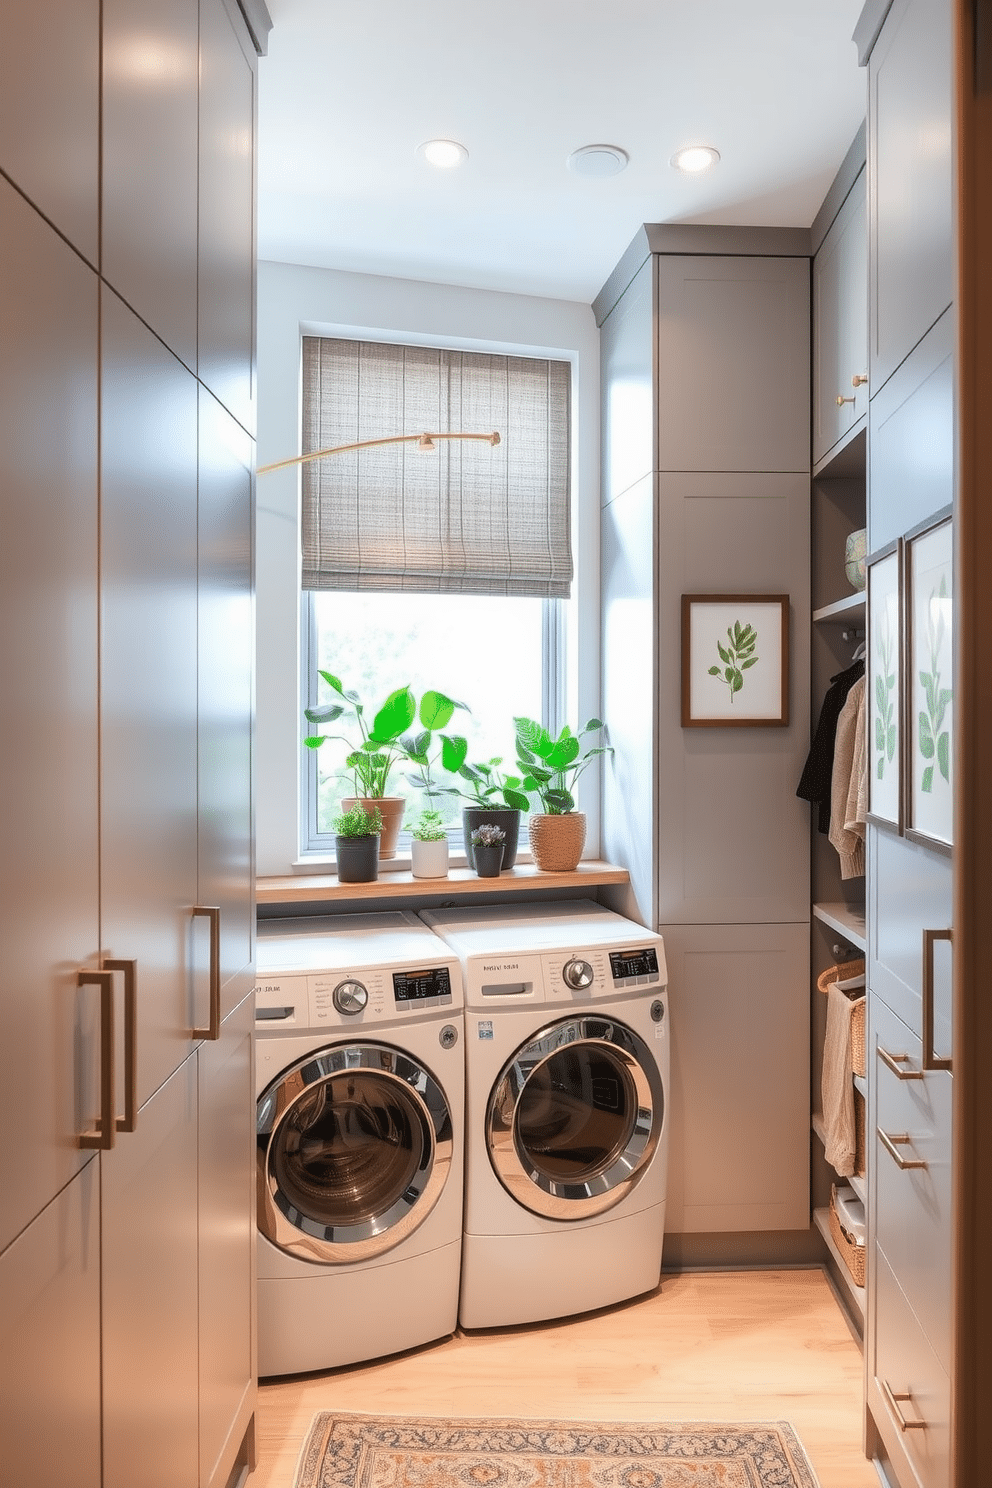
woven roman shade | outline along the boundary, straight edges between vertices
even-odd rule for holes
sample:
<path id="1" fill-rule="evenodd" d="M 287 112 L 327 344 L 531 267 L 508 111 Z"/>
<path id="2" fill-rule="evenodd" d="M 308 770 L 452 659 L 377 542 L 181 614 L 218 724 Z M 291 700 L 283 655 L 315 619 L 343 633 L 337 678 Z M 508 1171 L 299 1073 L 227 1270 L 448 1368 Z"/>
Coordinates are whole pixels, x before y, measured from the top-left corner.
<path id="1" fill-rule="evenodd" d="M 481 441 L 441 441 L 432 453 L 404 443 L 338 455 L 302 466 L 302 584 L 304 589 L 355 589 L 567 597 L 572 575 L 569 523 L 570 451 L 570 366 L 567 362 L 328 338 L 303 338 L 303 453 L 367 439 L 427 432 L 500 432 L 502 442 L 495 448 Z"/>

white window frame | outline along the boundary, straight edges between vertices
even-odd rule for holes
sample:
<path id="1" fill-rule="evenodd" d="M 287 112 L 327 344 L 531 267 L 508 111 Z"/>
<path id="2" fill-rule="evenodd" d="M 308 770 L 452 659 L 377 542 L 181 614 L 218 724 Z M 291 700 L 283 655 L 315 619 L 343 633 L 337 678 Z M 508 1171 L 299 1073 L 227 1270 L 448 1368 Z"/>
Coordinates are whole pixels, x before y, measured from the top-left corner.
<path id="1" fill-rule="evenodd" d="M 333 860 L 335 845 L 334 833 L 319 831 L 317 820 L 319 751 L 304 746 L 303 709 L 317 706 L 318 692 L 317 661 L 317 631 L 314 599 L 316 591 L 301 590 L 299 627 L 300 643 L 300 694 L 303 704 L 300 714 L 300 794 L 299 811 L 301 856 Z M 570 601 L 562 599 L 544 599 L 542 607 L 542 724 L 556 734 L 566 718 L 567 636 L 567 607 Z M 449 830 L 449 845 L 456 859 L 463 851 L 460 828 Z M 392 862 L 401 868 L 409 848 L 409 831 L 403 830 L 399 840 L 400 857 Z M 530 857 L 523 849 L 518 854 L 518 861 Z M 443 602 L 444 594 L 435 597 Z"/>

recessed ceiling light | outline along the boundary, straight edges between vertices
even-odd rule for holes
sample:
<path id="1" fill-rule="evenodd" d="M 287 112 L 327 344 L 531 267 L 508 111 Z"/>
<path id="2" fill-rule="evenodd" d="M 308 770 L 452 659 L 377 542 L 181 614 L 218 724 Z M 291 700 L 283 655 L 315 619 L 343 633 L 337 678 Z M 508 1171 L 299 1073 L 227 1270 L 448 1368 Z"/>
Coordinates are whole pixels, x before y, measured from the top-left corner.
<path id="1" fill-rule="evenodd" d="M 577 174 L 591 178 L 604 178 L 618 174 L 627 166 L 629 158 L 626 152 L 620 147 L 604 144 L 594 144 L 582 147 L 571 153 L 567 160 L 568 167 Z"/>
<path id="2" fill-rule="evenodd" d="M 671 164 L 675 169 L 688 174 L 698 174 L 709 170 L 720 161 L 720 154 L 715 148 L 703 145 L 693 145 L 679 150 L 671 158 Z"/>
<path id="3" fill-rule="evenodd" d="M 458 142 L 445 139 L 434 139 L 426 142 L 420 146 L 418 151 L 429 164 L 440 169 L 451 169 L 459 165 L 468 158 L 468 150 Z"/>

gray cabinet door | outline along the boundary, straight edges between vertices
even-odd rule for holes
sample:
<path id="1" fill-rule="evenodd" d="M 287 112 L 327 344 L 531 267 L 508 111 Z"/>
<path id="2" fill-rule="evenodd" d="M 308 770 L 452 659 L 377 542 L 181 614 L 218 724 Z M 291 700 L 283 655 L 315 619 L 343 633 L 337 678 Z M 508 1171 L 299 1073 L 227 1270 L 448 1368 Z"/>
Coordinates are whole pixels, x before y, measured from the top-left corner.
<path id="1" fill-rule="evenodd" d="M 7 726 L 3 742 L 0 927 L 4 961 L 0 985 L 0 1082 L 7 1107 L 18 1119 L 4 1122 L 0 1150 L 0 1249 L 17 1235 L 91 1155 L 79 1150 L 77 1137 L 94 1118 L 84 1077 L 93 1071 L 96 1041 L 89 1019 L 90 993 L 76 988 L 76 968 L 95 961 L 99 945 L 97 763 L 97 406 L 98 287 L 95 275 L 6 181 L 0 179 L 0 478 L 3 512 L 0 564 L 0 663 Z"/>
<path id="2" fill-rule="evenodd" d="M 200 378 L 246 429 L 253 432 L 254 360 L 254 194 L 255 56 L 239 13 L 222 0 L 202 0 L 200 19 L 199 241 L 198 370 Z"/>
<path id="3" fill-rule="evenodd" d="M 255 1236 L 254 1207 L 254 1100 L 252 1050 L 254 1007 L 251 977 L 237 980 L 243 999 L 222 1025 L 220 1041 L 203 1043 L 198 1051 L 199 1111 L 199 1308 L 200 1488 L 224 1488 L 254 1405 L 252 1307 Z"/>
<path id="4" fill-rule="evenodd" d="M 810 468 L 810 279 L 808 258 L 659 256 L 658 260 L 657 327 L 658 468 L 664 472 L 803 472 Z"/>
<path id="5" fill-rule="evenodd" d="M 669 971 L 672 1051 L 670 1154 L 666 1232 L 678 1233 L 807 1229 L 809 1222 L 809 1001 L 801 994 L 809 979 L 809 924 L 776 925 L 661 925 Z"/>
<path id="6" fill-rule="evenodd" d="M 100 1397 L 100 1297 L 99 1164 L 94 1158 L 0 1256 L 0 1441 L 0 1488 L 63 1485 L 67 1488 L 101 1488 Z"/>
<path id="7" fill-rule="evenodd" d="M 253 561 L 252 440 L 232 417 L 201 385 L 199 392 L 198 590 L 198 816 L 198 864 L 199 904 L 219 906 L 222 1016 L 227 1015 L 237 998 L 236 975 L 248 967 L 253 955 L 252 731 L 253 711 Z"/>
<path id="8" fill-rule="evenodd" d="M 868 384 L 854 379 L 868 376 L 868 269 L 866 174 L 861 172 L 816 255 L 813 266 L 814 368 L 813 430 L 813 461 L 817 463 L 868 410 Z"/>
<path id="9" fill-rule="evenodd" d="M 104 1469 L 103 1488 L 195 1488 L 198 1483 L 197 1122 L 197 1059 L 193 1054 L 140 1110 L 135 1132 L 121 1135 L 114 1150 L 101 1154 L 102 1231 Z"/>
<path id="10" fill-rule="evenodd" d="M 869 154 L 871 261 L 871 387 L 874 394 L 952 301 L 954 263 L 952 197 L 952 71 L 951 6 L 947 0 L 895 0 L 872 52 L 869 67 Z"/>
<path id="11" fill-rule="evenodd" d="M 209 1011 L 206 977 L 194 978 L 192 907 L 197 903 L 197 386 L 194 378 L 114 295 L 103 292 L 101 604 L 101 827 L 102 944 L 106 955 L 138 961 L 138 1100 L 144 1102 L 192 1050 L 192 1028 L 204 1025 Z"/>
<path id="12" fill-rule="evenodd" d="M 189 368 L 196 365 L 198 0 L 103 0 L 102 270 L 105 278 Z"/>
<path id="13" fill-rule="evenodd" d="M 3 46 L 0 50 L 0 168 L 95 268 L 99 261 L 100 0 L 31 0 L 30 4 L 5 5 Z"/>

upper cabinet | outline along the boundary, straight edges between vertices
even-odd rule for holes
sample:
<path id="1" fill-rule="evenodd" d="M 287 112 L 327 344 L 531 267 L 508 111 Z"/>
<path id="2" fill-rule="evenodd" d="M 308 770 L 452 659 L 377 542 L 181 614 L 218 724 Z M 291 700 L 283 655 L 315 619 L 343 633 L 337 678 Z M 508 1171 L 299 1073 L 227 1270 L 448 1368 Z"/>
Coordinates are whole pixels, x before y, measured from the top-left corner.
<path id="1" fill-rule="evenodd" d="M 103 201 L 102 268 L 104 278 L 189 369 L 196 366 L 198 29 L 198 0 L 103 0 Z"/>
<path id="2" fill-rule="evenodd" d="M 248 41 L 243 19 L 231 0 L 202 0 L 200 19 L 199 226 L 198 377 L 244 428 L 253 434 L 254 360 L 254 158 L 256 57 Z"/>
<path id="3" fill-rule="evenodd" d="M 894 0 L 871 52 L 869 64 L 869 178 L 872 251 L 871 342 L 871 387 L 874 394 L 952 302 L 953 283 L 951 6 L 927 0 Z"/>
<path id="4" fill-rule="evenodd" d="M 672 472 L 809 472 L 809 257 L 727 255 L 669 255 L 658 259 L 657 324 L 658 469 Z"/>
<path id="5" fill-rule="evenodd" d="M 44 217 L 96 268 L 99 248 L 100 62 L 100 0 L 31 0 L 30 4 L 4 5 L 4 44 L 0 52 L 0 158 L 5 173 Z"/>
<path id="6" fill-rule="evenodd" d="M 816 465 L 868 411 L 868 266 L 866 177 L 862 169 L 816 254 L 813 266 L 814 351 L 813 460 Z"/>

